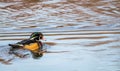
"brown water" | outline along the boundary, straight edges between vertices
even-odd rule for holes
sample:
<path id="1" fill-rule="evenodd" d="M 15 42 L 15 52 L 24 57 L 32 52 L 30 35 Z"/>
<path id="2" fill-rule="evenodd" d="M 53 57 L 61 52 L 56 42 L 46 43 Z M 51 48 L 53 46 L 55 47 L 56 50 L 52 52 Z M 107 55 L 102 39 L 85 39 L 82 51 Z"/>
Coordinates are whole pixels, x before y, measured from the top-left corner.
<path id="1" fill-rule="evenodd" d="M 41 71 L 74 71 L 120 71 L 120 0 L 0 0 L 0 71 Z M 8 52 L 10 48 L 8 45 L 10 43 L 14 43 L 20 41 L 20 40 L 28 38 L 29 36 L 32 32 L 43 32 L 47 41 L 43 41 L 50 48 L 46 49 L 52 53 L 44 53 L 44 55 L 39 59 L 34 59 L 30 56 L 26 58 L 22 58 L 16 57 L 13 55 L 8 54 Z"/>

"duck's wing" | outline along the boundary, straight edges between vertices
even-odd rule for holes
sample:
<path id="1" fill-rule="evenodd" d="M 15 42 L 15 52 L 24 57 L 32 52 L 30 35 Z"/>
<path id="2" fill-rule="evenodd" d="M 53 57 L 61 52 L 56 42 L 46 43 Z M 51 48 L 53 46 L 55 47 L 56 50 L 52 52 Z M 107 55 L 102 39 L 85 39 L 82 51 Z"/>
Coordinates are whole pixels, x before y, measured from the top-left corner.
<path id="1" fill-rule="evenodd" d="M 24 40 L 23 40 L 14 44 L 9 44 L 9 46 L 14 47 L 23 47 L 24 45 L 28 45 L 28 44 L 36 42 L 34 40 L 26 39 Z"/>
<path id="2" fill-rule="evenodd" d="M 14 48 L 23 47 L 25 45 L 19 44 L 10 44 L 8 45 Z"/>

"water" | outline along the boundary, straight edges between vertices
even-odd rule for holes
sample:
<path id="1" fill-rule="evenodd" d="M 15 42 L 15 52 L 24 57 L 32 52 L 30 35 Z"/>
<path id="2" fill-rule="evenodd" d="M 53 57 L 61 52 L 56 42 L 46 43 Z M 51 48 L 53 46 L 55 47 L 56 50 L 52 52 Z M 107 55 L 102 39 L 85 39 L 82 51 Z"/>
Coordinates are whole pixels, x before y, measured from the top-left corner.
<path id="1" fill-rule="evenodd" d="M 120 1 L 118 0 L 0 0 L 0 63 L 0 70 L 3 71 L 31 71 L 36 70 L 36 71 L 40 70 L 45 71 L 99 71 L 120 71 L 120 17 Z M 28 38 L 31 33 L 34 32 L 40 32 L 38 31 L 42 32 L 47 40 L 43 42 L 49 47 L 51 48 L 46 49 L 52 53 L 44 53 L 44 55 L 39 59 L 34 59 L 30 56 L 26 58 L 22 58 L 16 57 L 14 59 L 10 59 L 15 56 L 8 54 L 9 48 L 8 44 L 10 43 L 14 43 L 20 41 L 20 40 Z M 4 63 L 3 64 L 4 60 L 9 60 L 10 64 Z"/>

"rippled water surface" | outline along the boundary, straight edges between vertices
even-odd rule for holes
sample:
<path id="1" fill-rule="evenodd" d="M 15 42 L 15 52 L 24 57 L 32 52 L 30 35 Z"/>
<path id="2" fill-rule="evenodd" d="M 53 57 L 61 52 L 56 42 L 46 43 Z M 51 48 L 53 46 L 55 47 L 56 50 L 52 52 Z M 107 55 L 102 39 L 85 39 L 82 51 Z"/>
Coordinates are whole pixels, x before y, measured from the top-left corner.
<path id="1" fill-rule="evenodd" d="M 120 71 L 120 0 L 0 0 L 0 71 L 41 71 L 39 70 L 46 71 L 99 71 Z M 37 59 L 32 58 L 31 55 L 25 58 L 20 58 L 15 56 L 8 53 L 10 48 L 8 45 L 10 43 L 14 43 L 19 41 L 23 39 L 27 39 L 32 32 L 43 32 L 44 35 L 46 39 L 47 40 L 42 42 L 48 46 L 45 47 L 50 47 L 46 49 L 51 53 L 44 53 L 44 54 L 41 58 Z"/>

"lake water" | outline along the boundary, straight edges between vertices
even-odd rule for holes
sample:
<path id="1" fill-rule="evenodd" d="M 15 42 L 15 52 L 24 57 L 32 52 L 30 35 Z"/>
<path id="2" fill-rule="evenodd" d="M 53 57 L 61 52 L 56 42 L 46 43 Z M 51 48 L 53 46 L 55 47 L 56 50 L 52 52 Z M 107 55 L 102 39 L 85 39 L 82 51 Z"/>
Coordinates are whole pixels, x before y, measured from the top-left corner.
<path id="1" fill-rule="evenodd" d="M 120 0 L 0 0 L 0 71 L 53 71 L 120 71 Z M 48 48 L 46 49 L 51 53 L 44 53 L 42 57 L 38 59 L 35 59 L 30 56 L 26 58 L 21 58 L 8 54 L 8 52 L 10 48 L 8 45 L 10 43 L 15 43 L 24 39 L 27 39 L 32 32 L 43 32 L 45 39 L 46 37 L 46 41 L 41 41 L 46 44 Z M 5 63 L 4 61 L 8 61 L 11 63 L 10 64 Z"/>

